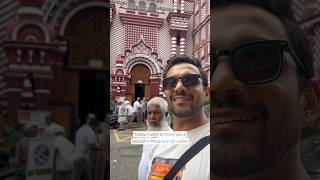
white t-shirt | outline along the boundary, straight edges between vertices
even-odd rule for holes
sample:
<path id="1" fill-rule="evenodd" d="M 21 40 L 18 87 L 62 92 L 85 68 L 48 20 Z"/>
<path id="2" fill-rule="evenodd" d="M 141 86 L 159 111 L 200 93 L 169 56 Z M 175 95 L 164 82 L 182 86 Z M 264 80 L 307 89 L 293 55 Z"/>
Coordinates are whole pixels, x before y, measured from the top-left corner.
<path id="1" fill-rule="evenodd" d="M 141 105 L 139 101 L 135 101 L 134 103 L 134 107 L 133 105 L 134 112 L 138 112 L 141 107 Z"/>
<path id="2" fill-rule="evenodd" d="M 188 145 L 181 145 L 177 144 L 167 145 L 154 145 L 150 153 L 149 165 L 148 174 L 148 179 L 161 179 L 168 173 L 170 169 L 181 156 L 185 152 L 194 144 L 202 138 L 210 134 L 210 123 L 205 124 L 192 130 L 188 131 L 188 136 L 190 144 Z M 195 156 L 177 173 L 178 179 L 185 180 L 210 180 L 210 144 L 203 149 Z"/>
<path id="3" fill-rule="evenodd" d="M 133 107 L 129 104 L 127 104 L 127 116 L 132 116 L 134 111 Z"/>
<path id="4" fill-rule="evenodd" d="M 63 132 L 64 136 L 65 134 L 65 132 L 64 127 L 59 125 L 54 122 L 53 122 L 45 129 L 44 134 L 44 136 L 51 137 L 55 137 L 55 132 L 60 131 L 58 132 Z"/>
<path id="5" fill-rule="evenodd" d="M 138 180 L 146 180 L 147 178 L 148 168 L 149 170 L 149 164 L 148 164 L 150 160 L 149 159 L 151 158 L 149 158 L 151 150 L 152 150 L 153 144 L 144 144 L 141 158 L 138 169 Z M 172 130 L 166 122 L 164 120 L 164 124 L 162 128 L 161 127 L 161 131 L 172 131 Z"/>
<path id="6" fill-rule="evenodd" d="M 75 141 L 75 145 L 73 153 L 73 159 L 76 160 L 82 158 L 86 158 L 88 161 L 89 159 L 89 153 L 90 149 L 89 148 L 89 144 L 97 144 L 96 137 L 95 133 L 91 127 L 86 124 L 84 124 L 76 133 Z"/>
<path id="7" fill-rule="evenodd" d="M 58 151 L 56 157 L 56 162 L 55 160 L 56 165 L 55 166 L 57 171 L 71 171 L 73 170 L 73 166 L 72 153 L 74 147 L 72 143 L 63 136 L 61 135 L 59 135 L 55 137 L 55 149 Z"/>

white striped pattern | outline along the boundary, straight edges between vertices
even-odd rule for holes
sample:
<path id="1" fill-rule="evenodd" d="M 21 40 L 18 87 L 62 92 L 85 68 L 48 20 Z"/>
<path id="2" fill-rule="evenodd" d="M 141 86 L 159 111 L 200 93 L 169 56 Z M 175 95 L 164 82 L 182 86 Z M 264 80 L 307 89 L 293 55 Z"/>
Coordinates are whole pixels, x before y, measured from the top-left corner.
<path id="1" fill-rule="evenodd" d="M 158 49 L 159 56 L 166 64 L 166 61 L 170 58 L 171 48 L 170 41 L 171 43 L 171 38 L 169 32 L 169 25 L 167 21 L 163 21 L 163 25 L 162 26 L 159 30 L 158 34 L 159 36 L 157 45 Z"/>
<path id="2" fill-rule="evenodd" d="M 6 22 L 13 18 L 17 10 L 18 6 L 18 1 L 14 0 L 3 0 L 1 1 L 0 2 L 0 44 L 5 40 L 6 40 L 7 32 L 4 30 L 6 30 L 5 25 Z M 4 80 L 4 73 L 7 68 L 7 64 L 8 60 L 4 51 L 0 45 L 0 102 L 2 104 L 7 104 L 7 102 L 1 101 L 5 99 L 6 95 L 6 84 Z"/>
<path id="3" fill-rule="evenodd" d="M 171 44 L 170 46 L 171 40 L 171 39 L 169 31 L 169 25 L 165 18 L 161 27 L 158 32 L 157 46 L 157 50 L 159 58 L 165 63 L 170 58 L 171 48 Z M 173 1 L 164 1 L 160 6 L 162 7 L 169 8 L 173 8 Z M 170 11 L 165 11 L 166 16 L 166 18 Z M 186 3 L 188 2 L 185 2 L 185 10 L 186 8 Z"/>
<path id="4" fill-rule="evenodd" d="M 189 19 L 189 32 L 188 30 L 185 44 L 185 54 L 189 56 L 193 56 L 193 37 L 192 33 L 193 27 L 193 18 L 194 20 L 193 16 L 194 12 L 191 17 Z M 187 1 L 189 2 L 185 2 L 185 8 L 187 12 L 193 12 L 194 6 L 194 4 L 195 3 Z"/>
<path id="5" fill-rule="evenodd" d="M 303 5 L 305 3 L 304 1 L 306 0 L 293 0 L 292 7 L 292 9 L 294 13 L 295 18 L 299 21 L 302 19 L 303 15 L 303 13 L 305 9 Z"/>
<path id="6" fill-rule="evenodd" d="M 121 24 L 120 18 L 118 13 L 116 13 L 113 18 L 114 18 L 112 22 L 111 24 L 110 22 L 111 27 L 110 28 L 110 66 L 112 70 L 113 68 L 114 66 L 115 68 L 115 62 L 119 54 L 122 54 L 125 48 L 125 28 L 122 23 Z M 119 12 L 119 6 L 120 5 L 116 4 L 116 12 Z"/>

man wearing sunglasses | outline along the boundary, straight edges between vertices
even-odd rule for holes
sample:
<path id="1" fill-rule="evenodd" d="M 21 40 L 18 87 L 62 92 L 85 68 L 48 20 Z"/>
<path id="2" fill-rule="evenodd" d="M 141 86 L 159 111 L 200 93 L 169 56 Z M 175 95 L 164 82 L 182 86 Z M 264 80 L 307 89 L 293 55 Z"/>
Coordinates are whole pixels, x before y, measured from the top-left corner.
<path id="1" fill-rule="evenodd" d="M 199 60 L 191 58 L 187 56 L 174 56 L 168 60 L 163 76 L 163 83 L 164 91 L 168 104 L 168 109 L 172 115 L 173 131 L 187 131 L 189 140 L 189 144 L 170 144 L 154 146 L 150 153 L 150 157 L 148 179 L 162 179 L 167 174 L 170 169 L 185 152 L 194 144 L 204 137 L 210 135 L 210 128 L 209 121 L 204 112 L 204 103 L 207 98 L 209 98 L 208 81 L 207 75 L 203 69 Z M 206 145 L 197 155 L 193 156 L 191 160 L 179 170 L 174 179 L 191 180 L 210 180 L 210 145 Z"/>
<path id="2" fill-rule="evenodd" d="M 299 140 L 304 119 L 316 112 L 318 106 L 315 86 L 316 82 L 313 78 L 312 56 L 305 36 L 296 23 L 290 11 L 290 2 L 283 0 L 216 0 L 213 4 L 214 13 L 212 19 L 213 34 L 212 39 L 213 44 L 212 95 L 213 118 L 211 122 L 213 134 L 211 154 L 212 159 L 211 172 L 214 180 L 307 180 L 311 179 L 308 173 L 303 166 L 300 159 Z"/>

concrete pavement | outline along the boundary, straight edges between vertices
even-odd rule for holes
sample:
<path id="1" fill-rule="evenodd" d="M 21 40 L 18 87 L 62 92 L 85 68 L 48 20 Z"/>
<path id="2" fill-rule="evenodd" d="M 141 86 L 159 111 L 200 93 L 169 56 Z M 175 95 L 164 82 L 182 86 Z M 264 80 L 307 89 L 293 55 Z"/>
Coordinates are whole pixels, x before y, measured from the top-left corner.
<path id="1" fill-rule="evenodd" d="M 145 130 L 145 127 L 140 127 L 142 128 L 128 129 L 124 131 L 119 131 L 116 129 L 111 129 L 110 132 L 110 180 L 137 180 L 137 173 L 142 151 L 142 145 L 130 145 L 130 139 L 132 136 L 132 131 L 134 130 L 138 131 L 139 130 Z"/>

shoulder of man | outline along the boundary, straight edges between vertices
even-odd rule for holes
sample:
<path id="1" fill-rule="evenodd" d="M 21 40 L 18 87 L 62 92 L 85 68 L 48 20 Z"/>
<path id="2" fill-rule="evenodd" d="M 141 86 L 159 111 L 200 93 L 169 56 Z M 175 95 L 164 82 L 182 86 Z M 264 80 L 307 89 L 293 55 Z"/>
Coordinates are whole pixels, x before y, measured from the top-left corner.
<path id="1" fill-rule="evenodd" d="M 85 124 L 84 126 L 83 124 L 82 133 L 89 134 L 90 134 L 94 133 L 94 129 L 93 131 L 92 127 L 88 126 L 90 125 Z"/>

